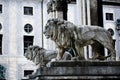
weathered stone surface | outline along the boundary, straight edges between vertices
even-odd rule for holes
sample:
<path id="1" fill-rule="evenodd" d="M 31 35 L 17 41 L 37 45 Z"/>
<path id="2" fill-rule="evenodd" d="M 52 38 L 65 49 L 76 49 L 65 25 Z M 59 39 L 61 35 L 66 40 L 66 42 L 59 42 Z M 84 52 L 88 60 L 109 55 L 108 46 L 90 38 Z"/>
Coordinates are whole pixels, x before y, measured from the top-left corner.
<path id="1" fill-rule="evenodd" d="M 52 77 L 51 76 L 47 77 L 42 77 L 38 80 L 113 80 L 113 79 L 117 80 L 115 79 L 119 80 L 120 78 L 113 76 L 105 77 L 107 76 L 102 77 L 104 76 L 63 76 L 55 77 L 57 76 Z"/>
<path id="2" fill-rule="evenodd" d="M 40 75 L 44 75 L 48 76 L 46 75 L 51 76 L 60 76 L 58 75 L 65 76 L 69 76 L 67 75 L 72 76 L 87 76 L 85 75 L 90 76 L 119 76 L 120 74 L 120 72 L 117 70 L 120 70 L 120 67 L 116 67 L 102 66 L 103 67 L 99 66 L 100 67 L 96 66 L 97 67 L 93 66 L 89 66 L 91 67 L 85 66 L 87 67 L 59 67 L 45 68 L 43 70 L 41 73 L 43 73 Z"/>
<path id="3" fill-rule="evenodd" d="M 77 79 L 75 80 L 80 79 L 93 79 L 91 80 L 96 79 L 120 79 L 120 61 L 55 61 L 57 62 L 52 62 L 51 65 L 51 67 L 43 67 L 40 72 L 41 72 L 41 74 L 39 78 L 42 79 L 46 79 L 44 80 L 50 79 L 48 80 L 63 79 L 68 79 L 73 80 Z"/>
<path id="4" fill-rule="evenodd" d="M 78 61 L 72 61 L 69 60 L 65 61 L 56 61 L 51 63 L 51 67 L 76 67 L 81 66 L 79 67 L 90 66 L 120 66 L 120 61 L 96 61 L 98 60 L 94 61 L 90 60 L 92 61 L 87 61 L 83 60 L 82 62 L 82 60 Z"/>

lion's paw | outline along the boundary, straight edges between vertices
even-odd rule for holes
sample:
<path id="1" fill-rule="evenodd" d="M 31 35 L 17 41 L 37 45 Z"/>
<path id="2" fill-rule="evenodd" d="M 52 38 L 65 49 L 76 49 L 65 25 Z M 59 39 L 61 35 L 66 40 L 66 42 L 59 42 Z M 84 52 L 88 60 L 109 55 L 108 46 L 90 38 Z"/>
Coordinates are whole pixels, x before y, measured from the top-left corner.
<path id="1" fill-rule="evenodd" d="M 70 59 L 74 61 L 79 60 L 78 57 L 73 57 Z"/>
<path id="2" fill-rule="evenodd" d="M 50 62 L 58 61 L 58 59 L 54 58 L 50 60 L 52 61 Z"/>

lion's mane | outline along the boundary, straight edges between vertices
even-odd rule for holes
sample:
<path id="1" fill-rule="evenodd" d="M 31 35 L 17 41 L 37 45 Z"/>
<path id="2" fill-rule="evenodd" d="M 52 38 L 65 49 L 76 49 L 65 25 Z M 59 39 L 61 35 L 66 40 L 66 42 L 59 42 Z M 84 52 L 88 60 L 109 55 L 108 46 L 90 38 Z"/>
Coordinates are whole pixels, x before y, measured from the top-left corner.
<path id="1" fill-rule="evenodd" d="M 51 59 L 55 59 L 57 57 L 58 51 L 56 50 L 47 50 L 41 47 L 37 46 L 29 46 L 26 51 L 24 55 L 27 59 L 33 61 L 36 65 L 40 64 L 42 66 L 46 66 L 47 63 L 51 61 Z M 66 52 L 65 53 L 65 54 L 62 59 L 65 60 L 71 60 L 72 56 L 70 53 Z"/>

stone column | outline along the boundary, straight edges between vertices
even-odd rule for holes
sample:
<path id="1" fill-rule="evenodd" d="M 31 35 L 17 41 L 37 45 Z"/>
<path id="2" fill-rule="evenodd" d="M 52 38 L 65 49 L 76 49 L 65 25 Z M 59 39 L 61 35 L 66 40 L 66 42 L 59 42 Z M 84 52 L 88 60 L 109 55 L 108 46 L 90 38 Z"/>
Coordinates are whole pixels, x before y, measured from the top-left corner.
<path id="1" fill-rule="evenodd" d="M 86 15 L 85 8 L 86 10 L 85 5 L 85 0 L 76 0 L 77 2 L 76 1 L 77 5 L 77 18 L 78 16 L 77 20 L 77 24 L 78 26 L 82 25 L 86 25 Z M 87 53 L 87 47 L 83 47 L 85 48 L 81 49 L 81 53 L 82 53 L 86 54 L 84 55 L 86 60 L 88 58 Z"/>
<path id="2" fill-rule="evenodd" d="M 92 0 L 77 0 L 77 18 L 78 16 L 77 20 L 78 24 L 77 22 L 78 27 L 80 25 L 91 25 L 91 20 L 90 15 L 91 17 L 90 10 L 90 1 Z M 87 46 L 89 47 L 84 47 L 83 53 L 84 51 L 85 57 L 86 59 L 91 58 L 92 58 L 92 50 L 91 46 Z"/>
<path id="3" fill-rule="evenodd" d="M 77 2 L 77 18 L 78 16 L 77 21 L 77 25 L 81 25 L 82 23 L 82 0 L 77 0 L 76 4 Z"/>
<path id="4" fill-rule="evenodd" d="M 102 13 L 103 15 L 102 10 L 102 0 L 90 0 L 90 10 L 91 18 L 90 16 L 91 20 L 91 25 L 97 25 L 103 27 L 103 22 Z M 104 55 L 104 47 L 100 44 L 99 43 L 99 47 L 98 50 L 99 48 L 99 53 L 102 55 Z"/>
<path id="5" fill-rule="evenodd" d="M 98 25 L 98 16 L 97 13 L 98 15 L 97 8 L 98 10 L 97 4 L 97 0 L 92 0 L 90 1 L 91 13 L 91 25 Z"/>
<path id="6" fill-rule="evenodd" d="M 47 11 L 48 13 L 50 18 L 58 18 L 67 20 L 67 7 L 68 5 L 67 4 L 68 0 L 50 0 L 47 5 Z"/>

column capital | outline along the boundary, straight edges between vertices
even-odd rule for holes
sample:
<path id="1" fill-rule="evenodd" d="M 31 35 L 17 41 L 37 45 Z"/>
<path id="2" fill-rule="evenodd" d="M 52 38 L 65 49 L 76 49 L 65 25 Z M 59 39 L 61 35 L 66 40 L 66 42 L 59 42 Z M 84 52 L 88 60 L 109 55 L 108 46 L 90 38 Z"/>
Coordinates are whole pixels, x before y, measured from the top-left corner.
<path id="1" fill-rule="evenodd" d="M 67 5 L 70 0 L 50 0 L 47 4 L 47 12 L 50 13 L 48 12 L 61 11 L 65 11 L 66 13 L 67 9 Z"/>

